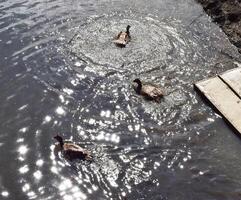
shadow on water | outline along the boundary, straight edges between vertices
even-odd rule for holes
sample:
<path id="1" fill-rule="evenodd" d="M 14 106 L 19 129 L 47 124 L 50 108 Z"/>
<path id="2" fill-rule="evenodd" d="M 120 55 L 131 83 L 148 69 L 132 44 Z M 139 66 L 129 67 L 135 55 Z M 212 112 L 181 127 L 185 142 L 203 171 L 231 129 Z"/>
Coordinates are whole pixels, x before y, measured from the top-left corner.
<path id="1" fill-rule="evenodd" d="M 206 105 L 193 89 L 193 83 L 237 66 L 233 62 L 240 62 L 240 55 L 217 26 L 204 14 L 200 6 L 191 0 L 141 1 L 64 1 L 60 0 L 48 1 L 9 1 L 0 1 L 0 58 L 1 62 L 0 75 L 0 124 L 1 128 L 0 141 L 0 194 L 2 199 L 64 199 L 68 200 L 81 199 L 196 199 L 240 199 L 240 181 L 237 175 L 241 171 L 240 142 L 225 124 L 219 115 Z M 70 162 L 63 158 L 61 154 L 54 154 L 54 142 L 52 137 L 58 133 L 68 140 L 74 141 L 94 153 L 94 162 L 90 163 L 82 161 Z M 165 88 L 166 95 L 160 104 L 146 101 L 134 93 L 130 83 L 136 76 Z M 124 49 L 117 48 L 112 42 L 113 37 L 120 31 L 125 29 L 127 24 L 131 25 L 132 40 Z"/>

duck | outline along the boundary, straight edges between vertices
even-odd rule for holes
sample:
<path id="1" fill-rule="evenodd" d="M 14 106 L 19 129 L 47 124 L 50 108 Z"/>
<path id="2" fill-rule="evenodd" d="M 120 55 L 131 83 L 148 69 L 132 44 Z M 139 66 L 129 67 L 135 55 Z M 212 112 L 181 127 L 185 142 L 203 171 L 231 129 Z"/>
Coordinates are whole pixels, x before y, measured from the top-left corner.
<path id="1" fill-rule="evenodd" d="M 114 41 L 115 44 L 120 47 L 125 47 L 128 42 L 129 42 L 131 38 L 129 29 L 130 29 L 131 26 L 129 25 L 127 25 L 126 30 L 125 32 L 121 31 L 116 37 Z"/>
<path id="2" fill-rule="evenodd" d="M 136 78 L 133 82 L 133 87 L 137 94 L 140 95 L 144 96 L 146 99 L 155 101 L 156 102 L 160 102 L 160 100 L 164 95 L 164 94 L 163 90 L 159 87 L 152 84 L 144 83 L 143 84 L 139 78 Z"/>
<path id="3" fill-rule="evenodd" d="M 58 135 L 54 136 L 54 140 L 55 138 L 58 142 L 55 147 L 62 152 L 65 157 L 70 160 L 78 159 L 83 160 L 92 160 L 92 156 L 91 156 L 90 152 L 85 149 L 84 149 L 78 145 L 71 142 L 65 142 L 62 137 L 57 134 Z"/>

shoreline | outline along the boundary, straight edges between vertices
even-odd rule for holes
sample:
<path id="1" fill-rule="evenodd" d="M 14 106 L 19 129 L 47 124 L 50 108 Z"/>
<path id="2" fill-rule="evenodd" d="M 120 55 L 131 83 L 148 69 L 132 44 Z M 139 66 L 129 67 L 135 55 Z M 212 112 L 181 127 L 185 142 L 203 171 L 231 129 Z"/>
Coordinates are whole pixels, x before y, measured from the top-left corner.
<path id="1" fill-rule="evenodd" d="M 240 54 L 241 52 L 241 0 L 198 0 L 196 1 L 202 5 L 204 10 L 212 19 L 215 22 L 221 27 L 224 32 L 228 37 L 231 43 L 237 47 Z"/>

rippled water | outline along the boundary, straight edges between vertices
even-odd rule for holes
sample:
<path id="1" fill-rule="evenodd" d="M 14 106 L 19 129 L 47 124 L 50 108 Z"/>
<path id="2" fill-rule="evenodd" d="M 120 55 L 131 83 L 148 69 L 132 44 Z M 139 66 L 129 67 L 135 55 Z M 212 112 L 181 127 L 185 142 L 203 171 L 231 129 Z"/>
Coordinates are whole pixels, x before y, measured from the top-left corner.
<path id="1" fill-rule="evenodd" d="M 0 199 L 64 199 L 68 200 L 81 199 L 196 199 L 241 199 L 241 182 L 237 174 L 241 174 L 240 141 L 225 124 L 220 116 L 213 111 L 193 89 L 193 83 L 236 66 L 241 60 L 240 56 L 221 31 L 202 11 L 201 7 L 191 0 L 176 0 L 148 1 L 140 0 L 112 1 L 104 0 L 96 1 L 58 0 L 50 1 L 6 0 L 0 2 L 0 110 L 0 153 Z M 93 152 L 95 162 L 71 162 L 54 153 L 54 141 L 52 137 L 57 133 L 63 135 L 65 139 L 74 141 Z M 131 87 L 131 81 L 137 77 L 162 86 L 165 90 L 166 95 L 160 104 L 146 101 L 136 95 Z M 118 48 L 112 43 L 112 39 L 120 30 L 124 30 L 127 24 L 131 25 L 132 41 L 123 49 Z"/>

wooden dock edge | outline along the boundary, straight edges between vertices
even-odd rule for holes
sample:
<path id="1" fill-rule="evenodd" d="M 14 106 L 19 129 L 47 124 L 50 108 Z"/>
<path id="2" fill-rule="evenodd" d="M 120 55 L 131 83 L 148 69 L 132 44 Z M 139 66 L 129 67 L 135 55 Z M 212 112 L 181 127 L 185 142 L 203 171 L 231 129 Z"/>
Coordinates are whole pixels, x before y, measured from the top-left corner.
<path id="1" fill-rule="evenodd" d="M 194 89 L 198 91 L 207 103 L 211 105 L 212 109 L 221 115 L 227 124 L 231 127 L 234 132 L 239 133 L 238 135 L 241 136 L 241 68 L 240 67 L 233 69 L 221 74 L 214 77 L 199 81 L 196 83 L 194 83 Z M 236 75 L 234 77 L 236 82 L 232 82 L 233 79 L 229 79 L 229 73 Z M 237 76 L 235 71 L 238 71 Z"/>

